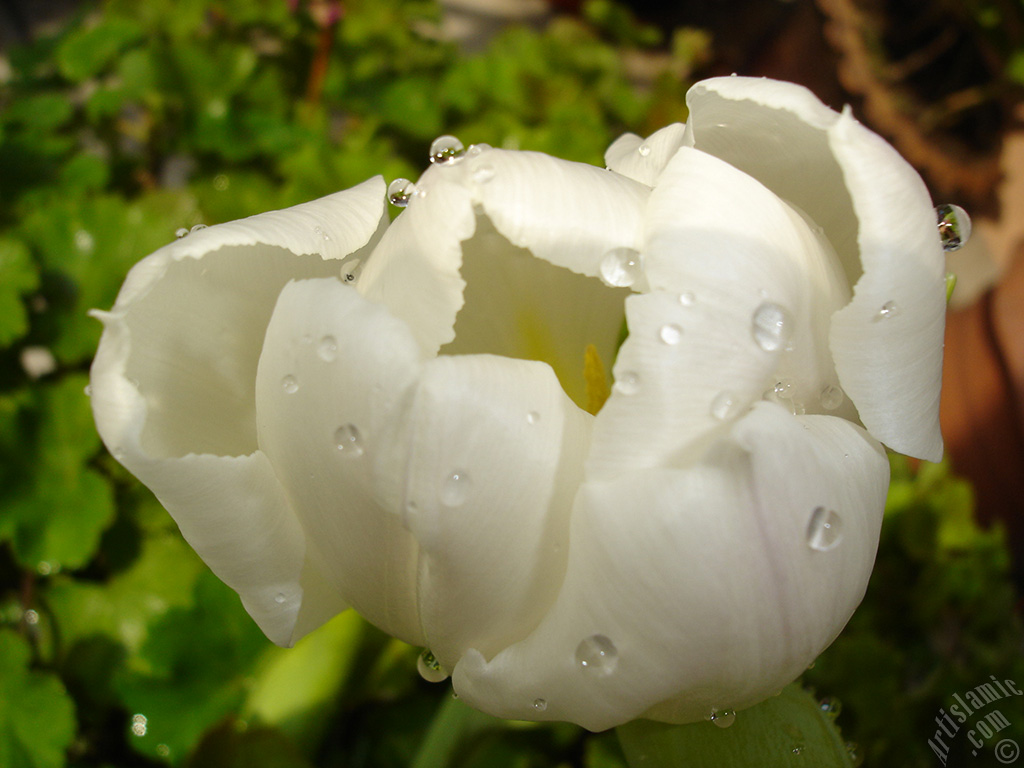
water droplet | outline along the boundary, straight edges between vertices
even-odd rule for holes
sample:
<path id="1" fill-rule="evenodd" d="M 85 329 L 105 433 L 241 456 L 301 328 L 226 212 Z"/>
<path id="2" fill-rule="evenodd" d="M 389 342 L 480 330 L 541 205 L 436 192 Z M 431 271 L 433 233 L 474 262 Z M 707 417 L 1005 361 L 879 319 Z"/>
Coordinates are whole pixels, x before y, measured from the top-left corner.
<path id="1" fill-rule="evenodd" d="M 899 308 L 895 301 L 887 301 L 880 309 L 874 319 L 876 321 L 889 319 L 900 314 Z"/>
<path id="2" fill-rule="evenodd" d="M 145 715 L 139 714 L 132 715 L 131 724 L 131 730 L 134 735 L 140 737 L 145 736 L 147 731 L 147 725 L 148 721 Z"/>
<path id="3" fill-rule="evenodd" d="M 832 697 L 824 697 L 819 702 L 819 709 L 829 720 L 835 720 L 840 714 L 842 710 L 842 706 L 839 699 Z"/>
<path id="4" fill-rule="evenodd" d="M 228 176 L 224 174 L 218 174 L 213 181 L 214 188 L 218 191 L 226 191 L 230 185 L 230 180 Z"/>
<path id="5" fill-rule="evenodd" d="M 540 419 L 540 414 L 534 411 L 532 411 L 527 413 L 526 418 L 528 424 L 533 425 L 537 423 Z"/>
<path id="6" fill-rule="evenodd" d="M 442 135 L 433 141 L 429 150 L 429 159 L 431 163 L 440 164 L 451 164 L 460 161 L 465 153 L 464 146 L 458 138 L 450 135 Z"/>
<path id="7" fill-rule="evenodd" d="M 362 455 L 364 451 L 363 446 L 362 439 L 358 429 L 354 424 L 348 423 L 337 428 L 334 433 L 334 441 L 338 451 L 348 458 L 354 458 Z"/>
<path id="8" fill-rule="evenodd" d="M 29 609 L 24 612 L 23 616 L 24 622 L 28 625 L 33 626 L 37 625 L 39 621 L 39 617 L 38 612 L 33 609 Z"/>
<path id="9" fill-rule="evenodd" d="M 489 164 L 482 164 L 474 169 L 472 173 L 472 177 L 475 182 L 479 184 L 483 184 L 491 180 L 495 174 L 495 170 L 493 166 Z"/>
<path id="10" fill-rule="evenodd" d="M 631 287 L 642 274 L 642 258 L 639 252 L 634 249 L 626 247 L 618 247 L 607 252 L 603 258 L 600 267 L 600 274 L 603 281 L 608 285 L 614 287 Z"/>
<path id="11" fill-rule="evenodd" d="M 92 389 L 91 384 L 90 385 L 86 385 L 84 389 L 84 393 L 87 397 L 91 397 L 92 393 Z"/>
<path id="12" fill-rule="evenodd" d="M 176 229 L 175 234 L 176 238 L 180 239 L 185 237 L 189 234 L 189 230 L 184 227 Z"/>
<path id="13" fill-rule="evenodd" d="M 314 233 L 318 235 L 325 241 L 330 241 L 331 239 L 329 235 L 319 226 L 314 227 Z"/>
<path id="14" fill-rule="evenodd" d="M 788 311 L 779 305 L 771 302 L 764 302 L 753 312 L 751 329 L 754 340 L 763 350 L 772 352 L 786 347 L 792 335 L 792 319 Z"/>
<path id="15" fill-rule="evenodd" d="M 443 668 L 430 650 L 424 650 L 419 656 L 417 660 L 417 669 L 420 675 L 425 681 L 433 683 L 441 682 L 449 677 L 449 673 Z"/>
<path id="16" fill-rule="evenodd" d="M 409 205 L 410 200 L 416 195 L 418 191 L 415 184 L 410 180 L 403 178 L 397 178 L 389 184 L 387 191 L 387 195 L 389 202 L 397 207 L 403 208 Z"/>
<path id="17" fill-rule="evenodd" d="M 533 701 L 533 708 L 541 713 L 547 709 L 547 703 L 545 699 L 541 698 L 538 698 Z"/>
<path id="18" fill-rule="evenodd" d="M 681 294 L 679 298 L 680 303 L 684 306 L 692 306 L 695 301 L 695 295 L 691 292 L 688 291 Z"/>
<path id="19" fill-rule="evenodd" d="M 675 324 L 667 324 L 662 326 L 659 332 L 660 339 L 666 344 L 671 345 L 675 345 L 680 342 L 683 332 L 682 328 Z"/>
<path id="20" fill-rule="evenodd" d="M 293 394 L 298 391 L 299 386 L 295 377 L 291 375 L 286 375 L 282 380 L 282 387 L 287 394 Z"/>
<path id="21" fill-rule="evenodd" d="M 317 350 L 318 357 L 325 362 L 331 362 L 335 360 L 337 351 L 337 344 L 336 340 L 333 336 L 327 335 L 320 340 Z"/>
<path id="22" fill-rule="evenodd" d="M 170 753 L 170 749 L 168 745 L 162 743 L 157 745 L 156 749 L 157 755 L 164 757 L 168 757 Z"/>
<path id="23" fill-rule="evenodd" d="M 806 536 L 809 547 L 818 551 L 828 551 L 837 545 L 841 538 L 841 519 L 836 512 L 825 507 L 820 506 L 814 509 L 807 528 Z"/>
<path id="24" fill-rule="evenodd" d="M 360 273 L 361 259 L 355 258 L 344 262 L 341 267 L 340 274 L 342 281 L 348 284 L 354 283 Z"/>
<path id="25" fill-rule="evenodd" d="M 716 710 L 712 710 L 709 719 L 715 725 L 720 728 L 727 728 L 733 725 L 736 719 L 736 714 L 734 710 L 726 709 L 720 711 Z"/>
<path id="26" fill-rule="evenodd" d="M 798 756 L 802 754 L 802 750 L 803 748 L 801 746 L 797 745 L 798 746 L 793 746 L 791 749 L 791 753 Z"/>
<path id="27" fill-rule="evenodd" d="M 480 143 L 478 144 L 471 144 L 467 150 L 467 154 L 471 156 L 476 156 L 480 154 L 485 150 L 493 149 L 490 144 L 484 143 Z"/>
<path id="28" fill-rule="evenodd" d="M 604 676 L 611 674 L 615 669 L 618 663 L 617 650 L 611 640 L 605 636 L 597 634 L 589 637 L 580 642 L 575 651 L 575 658 L 578 665 L 584 670 L 595 675 Z"/>
<path id="29" fill-rule="evenodd" d="M 274 599 L 277 604 L 282 604 L 286 601 L 286 597 L 284 593 L 278 593 Z"/>
<path id="30" fill-rule="evenodd" d="M 200 224 L 195 225 L 190 228 L 190 234 L 207 228 L 206 224 Z"/>
<path id="31" fill-rule="evenodd" d="M 859 746 L 855 742 L 849 741 L 845 743 L 845 749 L 851 762 L 855 768 L 859 768 L 863 763 L 864 759 L 864 755 Z"/>
<path id="32" fill-rule="evenodd" d="M 794 393 L 792 380 L 787 379 L 782 379 L 777 381 L 774 387 L 774 396 L 780 399 L 791 399 Z"/>
<path id="33" fill-rule="evenodd" d="M 723 421 L 731 418 L 737 415 L 740 406 L 739 405 L 738 397 L 731 391 L 726 390 L 719 393 L 714 399 L 711 404 L 710 409 L 711 414 L 716 418 Z"/>
<path id="34" fill-rule="evenodd" d="M 970 238 L 972 229 L 971 219 L 965 210 L 959 206 L 951 204 L 936 205 L 935 211 L 938 229 L 943 249 L 947 252 L 956 251 L 963 247 Z"/>
<path id="35" fill-rule="evenodd" d="M 822 390 L 820 396 L 820 401 L 823 408 L 827 410 L 835 410 L 841 405 L 845 397 L 841 388 L 832 384 L 828 384 Z"/>
<path id="36" fill-rule="evenodd" d="M 466 472 L 462 470 L 456 470 L 448 475 L 444 480 L 441 491 L 441 503 L 448 507 L 459 507 L 465 503 L 466 497 L 470 484 L 470 480 Z"/>
<path id="37" fill-rule="evenodd" d="M 37 572 L 41 575 L 48 575 L 52 572 L 52 567 L 50 563 L 46 561 L 42 561 L 37 564 Z"/>
<path id="38" fill-rule="evenodd" d="M 638 147 L 638 154 L 642 157 L 648 157 L 651 152 L 651 148 L 648 144 L 644 143 Z"/>
<path id="39" fill-rule="evenodd" d="M 78 230 L 74 236 L 75 245 L 78 250 L 84 253 L 91 253 L 95 247 L 94 239 L 90 232 L 83 230 Z"/>
<path id="40" fill-rule="evenodd" d="M 632 395 L 639 391 L 640 382 L 639 377 L 635 372 L 629 371 L 624 371 L 615 381 L 613 387 L 614 390 L 624 395 Z"/>

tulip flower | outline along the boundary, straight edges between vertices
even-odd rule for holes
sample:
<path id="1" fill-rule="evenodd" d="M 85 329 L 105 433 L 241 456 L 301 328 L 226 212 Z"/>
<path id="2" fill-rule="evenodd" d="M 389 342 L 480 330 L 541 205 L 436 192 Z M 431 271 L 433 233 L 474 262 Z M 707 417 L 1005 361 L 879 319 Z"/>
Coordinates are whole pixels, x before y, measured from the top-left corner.
<path id="1" fill-rule="evenodd" d="M 393 185 L 392 199 L 406 207 L 389 226 L 382 178 L 307 204 L 193 232 L 149 256 L 133 269 L 110 313 L 91 374 L 97 428 L 113 454 L 154 492 L 213 571 L 234 590 L 269 639 L 286 646 L 349 606 L 384 631 L 429 651 L 467 703 L 502 717 L 572 721 L 597 731 L 642 717 L 680 723 L 731 715 L 778 692 L 833 641 L 862 599 L 875 555 L 888 480 L 885 447 L 934 461 L 942 455 L 938 410 L 945 304 L 943 252 L 932 203 L 920 178 L 884 140 L 793 84 L 734 77 L 699 82 L 689 93 L 690 120 L 643 138 L 626 134 L 607 150 L 607 170 L 534 153 L 440 143 L 420 180 Z"/>

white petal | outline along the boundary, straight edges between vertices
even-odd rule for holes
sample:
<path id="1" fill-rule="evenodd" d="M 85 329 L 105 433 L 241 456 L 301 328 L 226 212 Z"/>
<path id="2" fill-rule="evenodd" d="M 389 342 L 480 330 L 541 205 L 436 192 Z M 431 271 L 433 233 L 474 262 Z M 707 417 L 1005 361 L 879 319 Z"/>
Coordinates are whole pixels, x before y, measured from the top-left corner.
<path id="1" fill-rule="evenodd" d="M 685 126 L 679 122 L 660 129 L 646 139 L 631 133 L 624 134 L 611 144 L 605 154 L 605 162 L 609 169 L 648 186 L 655 186 L 662 171 L 679 148 L 684 147 Z"/>
<path id="2" fill-rule="evenodd" d="M 383 303 L 412 327 L 425 353 L 430 355 L 455 338 L 455 317 L 463 305 L 462 252 L 460 242 L 469 239 L 478 228 L 474 205 L 490 220 L 484 230 L 494 229 L 513 246 L 530 251 L 535 257 L 582 275 L 598 277 L 604 254 L 617 247 L 639 248 L 642 235 L 642 215 L 649 189 L 634 181 L 589 165 L 560 160 L 538 153 L 488 149 L 449 166 L 431 166 L 416 183 L 419 193 L 389 229 L 360 278 L 359 292 Z"/>
<path id="3" fill-rule="evenodd" d="M 619 351 L 615 368 L 616 388 L 597 419 L 588 477 L 604 476 L 643 467 L 679 464 L 687 453 L 706 448 L 707 442 L 781 380 L 792 381 L 791 400 L 811 410 L 818 409 L 821 393 L 833 376 L 827 340 L 827 318 L 848 296 L 844 278 L 828 245 L 815 235 L 800 216 L 759 183 L 719 159 L 685 147 L 677 152 L 652 194 L 647 215 L 648 240 L 644 250 L 648 283 L 656 292 L 627 299 L 627 318 L 630 334 Z M 788 314 L 785 340 L 773 349 L 765 349 L 754 340 L 754 319 L 766 303 L 782 307 Z"/>
<path id="4" fill-rule="evenodd" d="M 335 278 L 293 282 L 283 289 L 268 328 L 255 383 L 260 445 L 271 461 L 307 539 L 308 557 L 340 595 L 370 622 L 409 643 L 423 642 L 416 602 L 416 541 L 403 527 L 399 512 L 408 457 L 409 406 L 421 363 L 420 350 L 406 325 Z"/>
<path id="5" fill-rule="evenodd" d="M 799 207 L 826 231 L 854 288 L 854 301 L 833 320 L 832 348 L 841 383 L 870 431 L 893 449 L 937 461 L 942 451 L 938 412 L 944 313 L 943 257 L 930 198 L 919 176 L 887 143 L 857 123 L 848 113 L 841 116 L 825 107 L 808 90 L 792 84 L 746 78 L 718 78 L 697 84 L 686 97 L 692 113 L 686 129 L 694 146 L 723 159 L 757 178 L 775 193 Z M 874 322 L 887 304 L 898 309 L 881 315 L 893 323 Z"/>
<path id="6" fill-rule="evenodd" d="M 717 445 L 700 463 L 686 470 L 656 469 L 584 485 L 573 513 L 568 571 L 556 604 L 532 636 L 489 659 L 470 651 L 456 667 L 453 678 L 456 690 L 469 704 L 503 717 L 573 721 L 597 731 L 646 714 L 679 722 L 699 720 L 713 709 L 749 707 L 792 680 L 839 632 L 862 597 L 872 565 L 888 479 L 888 465 L 880 446 L 846 420 L 820 416 L 794 418 L 774 404 L 762 403 L 737 425 L 732 438 Z M 808 523 L 817 507 L 835 510 L 841 518 L 842 539 L 826 552 L 807 546 Z M 603 658 L 580 643 L 599 636 L 610 643 Z M 543 713 L 533 706 L 538 698 L 546 703 Z M 588 656 L 588 666 L 581 666 L 578 653 Z"/>
<path id="7" fill-rule="evenodd" d="M 306 549 L 302 532 L 264 455 L 258 451 L 255 416 L 255 375 L 264 333 L 280 288 L 294 276 L 337 275 L 341 257 L 374 245 L 383 222 L 382 180 L 376 179 L 347 191 L 308 204 L 198 231 L 157 251 L 132 270 L 111 313 L 96 313 L 106 325 L 91 372 L 92 404 L 99 433 L 112 453 L 153 491 L 174 517 L 189 542 L 223 581 L 240 593 L 244 604 L 270 638 L 283 645 L 293 641 L 297 614 L 322 615 L 345 607 L 337 596 L 327 596 L 319 606 L 302 608 Z"/>
<path id="8" fill-rule="evenodd" d="M 530 633 L 553 602 L 565 567 L 570 507 L 582 474 L 582 465 L 592 418 L 569 401 L 548 365 L 487 355 L 441 357 L 427 363 L 415 397 L 411 456 L 407 478 L 406 523 L 422 547 L 418 583 L 422 623 L 427 644 L 442 664 L 451 668 L 466 649 L 475 647 L 489 656 Z"/>

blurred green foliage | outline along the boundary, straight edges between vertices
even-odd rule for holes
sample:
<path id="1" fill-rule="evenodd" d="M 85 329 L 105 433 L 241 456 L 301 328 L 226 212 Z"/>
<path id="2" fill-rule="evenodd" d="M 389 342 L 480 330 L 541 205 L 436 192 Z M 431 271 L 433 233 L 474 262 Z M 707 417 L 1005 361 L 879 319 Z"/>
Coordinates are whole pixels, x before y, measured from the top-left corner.
<path id="1" fill-rule="evenodd" d="M 0 84 L 0 730 L 0 766 L 16 768 L 175 766 L 231 768 L 402 766 L 480 768 L 571 766 L 618 768 L 626 765 L 614 734 L 586 734 L 574 726 L 505 722 L 474 712 L 452 697 L 448 685 L 428 685 L 415 675 L 416 650 L 384 636 L 352 614 L 342 615 L 286 652 L 267 643 L 233 594 L 209 573 L 150 494 L 103 451 L 92 425 L 85 374 L 101 330 L 85 311 L 110 306 L 129 266 L 173 238 L 177 228 L 232 219 L 318 197 L 377 175 L 416 177 L 434 135 L 452 131 L 467 141 L 538 150 L 600 165 L 605 146 L 624 129 L 645 133 L 684 116 L 685 76 L 708 42 L 695 30 L 678 30 L 668 42 L 607 0 L 586 4 L 581 18 L 556 18 L 541 31 L 512 26 L 472 55 L 437 37 L 439 9 L 427 1 L 349 0 L 338 24 L 316 15 L 318 4 L 268 0 L 111 0 L 84 6 L 59 34 L 7 52 L 10 72 Z M 898 463 L 882 550 L 867 601 L 845 634 L 808 675 L 810 683 L 844 701 L 843 731 L 880 765 L 923 765 L 935 710 L 953 693 L 969 689 L 993 674 L 1024 681 L 1002 539 L 974 527 L 968 489 L 933 466 L 916 475 Z M 663 41 L 668 47 L 662 70 L 641 92 L 628 77 L 627 56 Z"/>

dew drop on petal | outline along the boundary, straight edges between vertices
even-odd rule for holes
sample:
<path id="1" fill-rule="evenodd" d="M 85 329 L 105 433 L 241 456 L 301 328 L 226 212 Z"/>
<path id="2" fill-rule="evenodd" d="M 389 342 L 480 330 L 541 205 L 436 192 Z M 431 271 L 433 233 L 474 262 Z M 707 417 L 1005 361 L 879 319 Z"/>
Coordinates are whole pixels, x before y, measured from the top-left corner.
<path id="1" fill-rule="evenodd" d="M 176 238 L 180 239 L 186 237 L 189 233 L 188 228 L 183 227 L 176 229 L 175 234 Z"/>
<path id="2" fill-rule="evenodd" d="M 626 247 L 618 247 L 607 252 L 602 259 L 600 266 L 601 279 L 608 285 L 614 287 L 630 287 L 635 283 L 642 273 L 642 258 L 639 252 L 634 249 Z"/>
<path id="3" fill-rule="evenodd" d="M 842 535 L 841 526 L 841 519 L 836 512 L 820 505 L 812 513 L 806 532 L 807 543 L 813 550 L 825 552 L 838 545 Z"/>
<path id="4" fill-rule="evenodd" d="M 314 227 L 314 233 L 318 235 L 325 241 L 330 241 L 330 237 L 320 226 Z"/>
<path id="5" fill-rule="evenodd" d="M 196 224 L 190 228 L 190 233 L 194 233 L 203 229 L 207 228 L 207 224 Z"/>
<path id="6" fill-rule="evenodd" d="M 879 310 L 874 319 L 877 323 L 877 321 L 889 319 L 900 314 L 900 310 L 895 301 L 887 301 Z"/>
<path id="7" fill-rule="evenodd" d="M 429 159 L 431 163 L 440 164 L 452 164 L 461 160 L 465 153 L 464 145 L 458 138 L 450 135 L 442 135 L 434 140 L 431 145 L 429 151 Z"/>
<path id="8" fill-rule="evenodd" d="M 363 439 L 358 430 L 355 424 L 343 424 L 334 431 L 334 443 L 340 453 L 347 458 L 355 458 L 363 455 Z"/>
<path id="9" fill-rule="evenodd" d="M 457 507 L 461 506 L 465 503 L 468 491 L 471 484 L 468 474 L 462 470 L 456 470 L 448 475 L 443 482 L 440 496 L 442 504 L 448 507 Z"/>
<path id="10" fill-rule="evenodd" d="M 86 385 L 84 389 L 84 393 L 87 397 L 91 397 L 92 393 L 92 389 L 91 385 Z"/>
<path id="11" fill-rule="evenodd" d="M 541 698 L 538 698 L 533 701 L 533 707 L 536 711 L 541 712 L 545 711 L 547 708 L 547 703 L 545 699 Z"/>
<path id="12" fill-rule="evenodd" d="M 467 150 L 467 154 L 470 156 L 476 156 L 480 154 L 485 150 L 493 149 L 490 144 L 484 143 L 479 143 L 477 144 L 471 144 Z"/>
<path id="13" fill-rule="evenodd" d="M 764 302 L 753 312 L 751 329 L 753 338 L 760 348 L 766 351 L 773 352 L 786 347 L 792 335 L 793 322 L 788 310 L 772 302 Z"/>
<path id="14" fill-rule="evenodd" d="M 475 168 L 472 173 L 472 178 L 476 183 L 481 184 L 487 183 L 494 177 L 495 173 L 494 167 L 489 164 L 482 164 Z"/>
<path id="15" fill-rule="evenodd" d="M 972 225 L 970 217 L 964 209 L 959 206 L 951 204 L 936 205 L 935 211 L 938 229 L 943 249 L 947 252 L 956 251 L 963 247 L 971 237 Z"/>
<path id="16" fill-rule="evenodd" d="M 441 682 L 448 678 L 449 674 L 440 664 L 430 650 L 424 650 L 419 656 L 417 660 L 417 669 L 420 675 L 425 681 L 433 683 Z"/>
<path id="17" fill-rule="evenodd" d="M 290 375 L 286 375 L 282 380 L 282 387 L 287 394 L 294 394 L 299 388 L 298 382 L 294 376 Z"/>
<path id="18" fill-rule="evenodd" d="M 681 327 L 675 324 L 667 324 L 662 326 L 659 332 L 659 336 L 662 342 L 669 345 L 675 345 L 679 343 L 682 337 L 683 331 Z"/>
<path id="19" fill-rule="evenodd" d="M 638 147 L 638 154 L 642 157 L 646 157 L 650 155 L 651 151 L 651 148 L 648 144 L 644 143 Z"/>
<path id="20" fill-rule="evenodd" d="M 695 295 L 691 292 L 687 291 L 682 293 L 679 298 L 680 303 L 684 306 L 692 306 L 695 301 Z"/>
<path id="21" fill-rule="evenodd" d="M 610 675 L 616 668 L 618 661 L 617 649 L 608 637 L 598 634 L 589 637 L 580 642 L 575 651 L 575 660 L 579 667 L 588 673 L 600 676 Z"/>
<path id="22" fill-rule="evenodd" d="M 528 424 L 533 425 L 537 423 L 540 419 L 539 413 L 535 411 L 529 411 L 526 416 L 526 420 Z"/>
<path id="23" fill-rule="evenodd" d="M 274 599 L 276 604 L 282 604 L 286 601 L 286 597 L 284 593 L 278 593 Z"/>
<path id="24" fill-rule="evenodd" d="M 782 379 L 777 381 L 774 387 L 774 396 L 780 399 L 791 399 L 794 393 L 792 380 L 787 379 Z"/>
<path id="25" fill-rule="evenodd" d="M 739 409 L 739 403 L 737 395 L 729 390 L 724 390 L 717 395 L 712 402 L 710 408 L 711 415 L 716 418 L 723 421 L 736 416 Z"/>
<path id="26" fill-rule="evenodd" d="M 713 724 L 720 728 L 727 728 L 733 725 L 736 719 L 736 714 L 734 710 L 726 709 L 721 711 L 713 710 L 709 718 Z"/>
<path id="27" fill-rule="evenodd" d="M 330 362 L 335 360 L 337 349 L 337 344 L 336 340 L 333 336 L 327 335 L 320 340 L 317 349 L 318 358 L 326 362 Z"/>
<path id="28" fill-rule="evenodd" d="M 389 202 L 397 207 L 404 208 L 408 205 L 413 196 L 417 194 L 417 189 L 415 184 L 410 180 L 403 178 L 397 178 L 389 184 L 387 191 L 387 195 Z"/>
<path id="29" fill-rule="evenodd" d="M 841 405 L 845 397 L 841 388 L 832 384 L 828 384 L 822 390 L 820 396 L 820 401 L 823 408 L 827 410 L 835 410 Z"/>
<path id="30" fill-rule="evenodd" d="M 629 371 L 624 371 L 615 381 L 613 387 L 614 390 L 624 395 L 632 395 L 639 391 L 640 383 L 639 377 L 635 372 Z"/>

